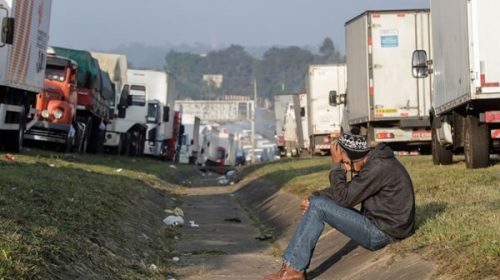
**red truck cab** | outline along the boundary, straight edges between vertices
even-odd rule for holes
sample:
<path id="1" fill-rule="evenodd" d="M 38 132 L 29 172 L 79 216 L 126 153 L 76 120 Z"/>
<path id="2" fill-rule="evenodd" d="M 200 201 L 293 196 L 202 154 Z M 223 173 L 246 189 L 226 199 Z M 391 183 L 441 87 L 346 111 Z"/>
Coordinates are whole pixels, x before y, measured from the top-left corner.
<path id="1" fill-rule="evenodd" d="M 54 56 L 49 56 L 47 59 L 46 78 L 45 77 L 44 91 L 38 94 L 36 108 L 39 119 L 51 122 L 70 125 L 74 121 L 76 116 L 77 94 L 77 87 L 76 89 L 78 67 L 75 62 L 66 58 Z"/>
<path id="2" fill-rule="evenodd" d="M 65 151 L 69 152 L 78 143 L 77 139 L 77 135 L 81 129 L 76 123 L 77 101 L 77 84 L 78 66 L 73 60 L 63 57 L 57 56 L 50 52 L 47 58 L 44 86 L 44 90 L 37 95 L 36 104 L 36 112 L 38 120 L 30 129 L 26 131 L 24 138 L 29 140 L 58 143 L 63 145 Z"/>

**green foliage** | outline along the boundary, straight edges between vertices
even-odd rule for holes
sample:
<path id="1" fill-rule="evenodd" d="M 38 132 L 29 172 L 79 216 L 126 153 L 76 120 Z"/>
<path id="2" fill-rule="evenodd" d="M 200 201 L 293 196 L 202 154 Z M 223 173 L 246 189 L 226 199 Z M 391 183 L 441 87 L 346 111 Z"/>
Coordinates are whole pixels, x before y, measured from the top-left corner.
<path id="1" fill-rule="evenodd" d="M 166 56 L 167 70 L 177 76 L 177 88 L 180 98 L 203 99 L 217 99 L 224 95 L 234 95 L 253 96 L 253 79 L 257 78 L 259 97 L 271 98 L 275 95 L 285 93 L 304 91 L 304 76 L 310 64 L 340 63 L 344 59 L 335 48 L 334 43 L 330 38 L 326 38 L 320 48 L 320 55 L 317 55 L 306 49 L 297 47 L 273 47 L 266 51 L 261 60 L 251 56 L 242 46 L 232 45 L 224 49 L 210 52 L 203 56 L 195 54 L 171 51 Z M 223 75 L 223 82 L 221 87 L 217 88 L 212 84 L 204 83 L 202 79 L 204 74 Z"/>

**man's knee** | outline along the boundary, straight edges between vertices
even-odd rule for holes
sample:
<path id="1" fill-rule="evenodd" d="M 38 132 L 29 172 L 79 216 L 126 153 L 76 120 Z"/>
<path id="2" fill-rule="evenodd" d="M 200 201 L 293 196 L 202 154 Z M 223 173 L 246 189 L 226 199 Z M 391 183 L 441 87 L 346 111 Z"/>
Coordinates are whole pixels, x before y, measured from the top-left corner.
<path id="1" fill-rule="evenodd" d="M 336 206 L 336 203 L 332 200 L 328 198 L 320 196 L 312 196 L 310 199 L 310 207 L 314 209 L 324 210 L 327 207 L 332 207 Z"/>

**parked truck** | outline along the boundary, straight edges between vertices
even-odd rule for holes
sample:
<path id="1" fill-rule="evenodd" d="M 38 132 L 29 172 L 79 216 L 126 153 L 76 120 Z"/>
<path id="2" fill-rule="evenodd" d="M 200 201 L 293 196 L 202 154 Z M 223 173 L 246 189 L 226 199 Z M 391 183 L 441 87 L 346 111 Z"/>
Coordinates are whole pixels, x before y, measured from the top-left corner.
<path id="1" fill-rule="evenodd" d="M 144 149 L 144 154 L 154 156 L 165 160 L 167 153 L 167 140 L 171 139 L 173 131 L 173 118 L 174 112 L 173 107 L 175 100 L 175 83 L 173 79 L 170 75 L 162 71 L 140 70 L 129 69 L 127 73 L 130 86 L 130 98 L 131 110 L 127 110 L 128 120 L 140 120 L 141 118 L 146 121 L 147 127 L 146 138 L 143 145 Z"/>
<path id="2" fill-rule="evenodd" d="M 36 121 L 36 95 L 43 90 L 44 84 L 46 61 L 46 51 L 48 46 L 51 8 L 52 0 L 2 0 L 0 4 L 1 39 L 0 44 L 0 145 L 10 151 L 18 152 L 22 147 L 25 129 L 29 129 Z"/>
<path id="3" fill-rule="evenodd" d="M 128 66 L 126 55 L 92 52 L 92 56 L 99 62 L 101 69 L 109 74 L 114 86 L 114 90 L 115 94 L 110 103 L 109 112 L 110 118 L 106 128 L 105 140 L 104 147 L 109 151 L 118 154 L 134 156 L 142 155 L 143 150 L 138 148 L 144 146 L 137 142 L 144 141 L 147 128 L 145 118 L 128 118 L 129 96 L 130 87 L 128 84 L 127 74 Z"/>
<path id="4" fill-rule="evenodd" d="M 277 146 L 280 151 L 281 157 L 286 155 L 285 147 L 284 130 L 283 130 L 285 114 L 288 104 L 293 101 L 293 94 L 284 94 L 282 95 L 278 95 L 274 96 L 274 102 L 275 122 L 276 132 L 275 137 Z"/>
<path id="5" fill-rule="evenodd" d="M 306 74 L 307 110 L 308 132 L 311 153 L 324 155 L 329 153 L 331 139 L 335 139 L 339 137 L 341 132 L 341 125 L 343 109 L 344 104 L 331 102 L 330 95 L 345 96 L 347 84 L 346 64 L 332 64 L 330 65 L 310 65 Z"/>
<path id="6" fill-rule="evenodd" d="M 348 21 L 345 26 L 346 32 L 346 50 L 348 86 L 347 98 L 340 95 L 332 95 L 332 102 L 339 104 L 346 100 L 348 123 L 350 127 L 358 128 L 362 134 L 366 136 L 371 148 L 380 142 L 388 142 L 406 149 L 429 148 L 431 137 L 429 114 L 432 85 L 432 81 L 430 77 L 417 80 L 413 78 L 408 62 L 415 48 L 424 50 L 429 54 L 431 50 L 431 35 L 429 10 L 400 10 L 398 11 L 368 11 Z"/>
<path id="7" fill-rule="evenodd" d="M 293 157 L 299 156 L 300 152 L 300 147 L 299 142 L 298 131 L 300 128 L 296 119 L 296 115 L 293 97 L 292 99 L 287 105 L 284 118 L 283 124 L 282 131 L 284 142 L 284 152 L 287 157 Z"/>
<path id="8" fill-rule="evenodd" d="M 102 152 L 104 148 L 105 132 L 106 125 L 109 119 L 109 105 L 114 96 L 113 88 L 108 74 L 101 71 L 98 61 L 94 59 L 88 51 L 58 47 L 53 47 L 57 56 L 66 57 L 74 61 L 78 64 L 77 90 L 78 94 L 77 101 L 77 121 L 84 124 L 87 132 L 84 138 L 84 146 L 87 152 L 94 153 L 98 153 Z"/>
<path id="9" fill-rule="evenodd" d="M 463 151 L 467 168 L 480 168 L 488 166 L 490 153 L 498 151 L 500 147 L 500 57 L 497 52 L 500 45 L 500 37 L 496 34 L 500 27 L 497 12 L 500 7 L 500 2 L 493 0 L 431 0 L 431 9 L 433 55 L 424 49 L 417 48 L 413 55 L 413 73 L 418 83 L 429 78 L 434 78 L 434 91 L 430 113 L 432 121 L 432 147 L 433 163 L 438 164 L 451 164 L 453 153 Z"/>
<path id="10" fill-rule="evenodd" d="M 201 119 L 191 114 L 183 114 L 182 119 L 183 134 L 182 134 L 180 143 L 179 144 L 179 162 L 187 164 L 194 164 L 198 156 L 199 146 L 200 127 Z"/>
<path id="11" fill-rule="evenodd" d="M 172 133 L 171 137 L 167 141 L 167 151 L 166 160 L 178 162 L 179 161 L 180 145 L 181 137 L 184 132 L 184 128 L 182 125 L 183 113 L 181 104 L 176 103 L 174 106 L 174 113 L 172 129 Z"/>
<path id="12" fill-rule="evenodd" d="M 307 93 L 303 92 L 302 93 L 298 93 L 294 95 L 293 100 L 295 115 L 296 127 L 296 131 L 298 144 L 300 151 L 304 151 L 308 150 L 310 146 L 309 139 L 308 129 L 307 108 Z"/>
<path id="13" fill-rule="evenodd" d="M 45 73 L 45 83 L 44 90 L 40 92 L 37 96 L 36 110 L 38 119 L 32 127 L 26 131 L 24 138 L 32 141 L 58 143 L 65 152 L 75 151 L 80 152 L 85 152 L 86 148 L 84 139 L 87 132 L 86 124 L 77 121 L 76 109 L 77 105 L 77 84 L 78 66 L 75 61 L 62 57 L 56 56 L 53 50 L 49 47 Z"/>

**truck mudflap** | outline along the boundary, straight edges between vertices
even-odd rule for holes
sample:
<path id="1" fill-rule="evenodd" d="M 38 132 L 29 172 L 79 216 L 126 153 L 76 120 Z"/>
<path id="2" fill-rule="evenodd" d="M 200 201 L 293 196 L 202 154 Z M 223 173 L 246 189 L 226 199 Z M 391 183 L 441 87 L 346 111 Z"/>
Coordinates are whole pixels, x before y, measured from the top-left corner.
<path id="1" fill-rule="evenodd" d="M 6 104 L 0 104 L 0 130 L 19 130 L 19 123 L 6 123 L 7 119 L 7 114 L 21 114 L 23 111 L 23 107 L 21 106 Z"/>
<path id="2" fill-rule="evenodd" d="M 429 129 L 418 129 L 416 130 L 412 129 L 390 128 L 374 128 L 374 138 L 376 142 L 424 142 L 431 141 L 431 135 L 432 131 Z"/>
<path id="3" fill-rule="evenodd" d="M 27 131 L 24 135 L 24 139 L 31 140 L 47 142 L 51 142 L 65 144 L 67 140 L 68 136 L 74 136 L 75 132 L 74 128 L 70 125 L 66 124 L 59 124 L 53 123 L 46 121 L 37 121 L 32 127 L 31 129 Z"/>

